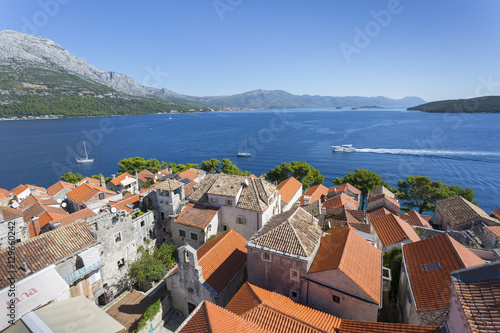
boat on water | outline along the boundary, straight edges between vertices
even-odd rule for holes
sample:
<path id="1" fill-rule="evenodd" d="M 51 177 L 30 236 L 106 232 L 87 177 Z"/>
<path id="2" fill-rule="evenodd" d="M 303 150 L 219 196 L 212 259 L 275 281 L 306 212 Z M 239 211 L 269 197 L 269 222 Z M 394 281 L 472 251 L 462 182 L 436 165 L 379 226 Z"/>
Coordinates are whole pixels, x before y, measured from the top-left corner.
<path id="1" fill-rule="evenodd" d="M 333 150 L 333 151 L 338 152 L 352 152 L 356 151 L 356 148 L 352 147 L 352 144 L 344 144 L 346 145 L 332 146 Z"/>
<path id="2" fill-rule="evenodd" d="M 84 145 L 85 153 L 86 157 L 84 158 L 76 158 L 77 163 L 91 163 L 95 160 L 93 159 L 89 159 L 88 156 L 85 143 L 84 141 Z"/>
<path id="3" fill-rule="evenodd" d="M 238 152 L 237 155 L 239 157 L 251 157 L 251 152 L 250 154 L 247 150 L 247 138 L 245 135 L 245 151 L 243 152 Z"/>

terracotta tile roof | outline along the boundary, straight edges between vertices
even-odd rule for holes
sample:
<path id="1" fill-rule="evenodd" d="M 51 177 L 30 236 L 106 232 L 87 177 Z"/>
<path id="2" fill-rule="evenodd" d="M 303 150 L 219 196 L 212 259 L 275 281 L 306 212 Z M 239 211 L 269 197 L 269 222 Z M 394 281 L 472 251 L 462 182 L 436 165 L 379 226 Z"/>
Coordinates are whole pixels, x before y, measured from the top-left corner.
<path id="1" fill-rule="evenodd" d="M 0 189 L 0 195 L 5 195 L 3 196 L 8 197 L 12 196 L 12 193 L 5 189 L 1 188 Z"/>
<path id="2" fill-rule="evenodd" d="M 302 187 L 302 183 L 293 177 L 291 177 L 279 183 L 277 187 L 281 196 L 281 200 L 287 205 L 294 196 Z"/>
<path id="3" fill-rule="evenodd" d="M 428 215 L 421 215 L 423 219 L 424 218 L 427 222 L 431 223 L 432 219 L 432 217 Z"/>
<path id="4" fill-rule="evenodd" d="M 187 169 L 195 173 L 199 176 L 203 176 L 206 175 L 206 171 L 199 169 L 193 168 L 189 168 L 191 169 Z"/>
<path id="5" fill-rule="evenodd" d="M 78 220 L 83 220 L 96 215 L 93 211 L 88 208 L 85 208 L 68 215 L 52 221 L 51 224 L 59 223 L 60 227 L 71 224 L 72 223 Z"/>
<path id="6" fill-rule="evenodd" d="M 198 204 L 188 203 L 174 222 L 176 223 L 193 227 L 198 228 L 204 230 L 207 226 L 213 219 L 218 212 L 218 208 L 215 208 L 207 206 L 203 206 Z M 217 226 L 213 226 L 214 228 Z"/>
<path id="7" fill-rule="evenodd" d="M 334 214 L 336 211 L 331 208 L 344 208 L 353 210 L 357 210 L 359 206 L 359 202 L 355 200 L 351 197 L 346 194 L 342 193 L 342 194 L 338 195 L 327 200 L 323 204 L 326 209 L 326 213 L 329 214 Z"/>
<path id="8" fill-rule="evenodd" d="M 99 186 L 99 180 L 90 177 L 86 177 L 77 183 L 77 187 L 78 186 L 82 184 L 91 184 L 97 186 Z"/>
<path id="9" fill-rule="evenodd" d="M 226 309 L 244 318 L 253 322 L 263 329 L 268 329 L 274 332 L 314 332 L 312 329 L 324 332 L 336 332 L 340 325 L 341 319 L 332 315 L 313 309 L 293 301 L 289 298 L 256 286 L 245 281 L 245 283 L 226 306 Z M 291 330 L 291 327 L 296 327 L 298 330 Z M 285 325 L 290 324 L 290 329 Z M 268 319 L 273 319 L 272 323 Z"/>
<path id="10" fill-rule="evenodd" d="M 195 179 L 199 176 L 195 172 L 189 169 L 183 172 L 177 174 L 180 178 L 181 179 L 187 178 L 188 179 L 191 181 L 195 181 Z"/>
<path id="11" fill-rule="evenodd" d="M 497 218 L 500 219 L 500 207 L 499 209 L 494 210 L 491 212 L 491 216 L 492 215 Z"/>
<path id="12" fill-rule="evenodd" d="M 49 187 L 47 191 L 50 196 L 53 196 L 61 192 L 62 190 L 67 189 L 71 190 L 72 189 L 76 186 L 75 185 L 64 181 L 59 181 Z"/>
<path id="13" fill-rule="evenodd" d="M 339 333 L 441 333 L 441 329 L 437 326 L 412 325 L 404 324 L 393 323 L 375 322 L 357 321 L 353 320 L 347 320 L 343 319 L 340 328 Z"/>
<path id="14" fill-rule="evenodd" d="M 338 269 L 345 274 L 357 285 L 377 304 L 381 304 L 382 259 L 382 252 L 369 243 L 349 226 L 328 230 L 325 236 L 321 238 L 321 245 L 312 264 L 308 273 L 311 274 L 328 270 L 333 270 Z"/>
<path id="15" fill-rule="evenodd" d="M 390 214 L 380 216 L 375 218 L 371 220 L 371 224 L 372 224 L 384 247 L 410 239 L 412 242 L 416 242 L 421 241 L 419 237 L 410 225 L 394 214 L 390 213 Z"/>
<path id="16" fill-rule="evenodd" d="M 500 237 L 500 226 L 486 226 L 485 229 L 487 230 L 497 237 Z"/>
<path id="17" fill-rule="evenodd" d="M 451 279 L 451 272 L 458 269 L 484 264 L 484 261 L 450 237 L 447 233 L 417 242 L 403 245 L 404 264 L 406 265 L 414 299 L 418 311 L 431 311 L 448 309 L 451 295 L 450 291 Z M 440 267 L 431 269 L 423 270 L 423 266 L 436 264 L 439 263 Z"/>
<path id="18" fill-rule="evenodd" d="M 44 213 L 40 215 L 38 221 L 40 229 L 41 228 L 50 222 L 54 221 L 54 220 L 68 216 L 68 215 L 66 212 L 62 213 L 51 212 L 49 211 L 45 211 Z"/>
<path id="19" fill-rule="evenodd" d="M 351 223 L 365 222 L 365 212 L 361 210 L 352 210 L 344 207 L 334 211 L 333 210 L 334 214 L 330 217 L 334 220 L 345 221 Z"/>
<path id="20" fill-rule="evenodd" d="M 499 221 L 489 216 L 481 209 L 475 205 L 463 198 L 459 196 L 455 197 L 437 201 L 436 206 L 452 220 L 457 225 L 475 220 L 481 218 L 495 223 L 499 223 Z"/>
<path id="21" fill-rule="evenodd" d="M 108 201 L 108 205 L 117 209 L 117 211 L 123 210 L 128 213 L 135 209 L 139 208 L 140 206 L 140 195 L 138 194 L 136 195 L 131 195 L 126 198 L 122 200 L 117 202 L 113 201 Z M 128 207 L 131 206 L 132 208 Z"/>
<path id="22" fill-rule="evenodd" d="M 149 180 L 154 180 L 155 178 L 155 174 L 146 169 L 143 170 L 137 174 L 137 178 L 143 183 L 148 181 Z"/>
<path id="23" fill-rule="evenodd" d="M 304 205 L 304 197 L 306 196 L 310 196 L 310 202 L 314 202 L 314 201 L 322 199 L 322 198 L 327 196 L 328 192 L 328 188 L 321 184 L 310 187 L 299 200 L 300 205 Z"/>
<path id="24" fill-rule="evenodd" d="M 426 228 L 433 229 L 432 227 L 427 220 L 423 218 L 421 214 L 420 214 L 414 210 L 412 210 L 408 212 L 400 215 L 399 217 L 403 220 L 409 224 L 413 226 L 425 227 Z"/>
<path id="25" fill-rule="evenodd" d="M 477 333 L 500 332 L 500 276 L 499 274 L 500 262 L 493 262 L 488 264 L 479 266 L 472 268 L 459 270 L 452 273 L 452 286 L 462 309 L 465 314 L 467 326 L 471 332 Z"/>
<path id="26" fill-rule="evenodd" d="M 250 239 L 249 244 L 271 249 L 282 252 L 289 255 L 296 255 L 304 257 L 308 257 L 313 254 L 323 232 L 317 223 L 318 221 L 300 207 L 299 207 L 274 216 Z"/>
<path id="27" fill-rule="evenodd" d="M 191 182 L 185 185 L 184 186 L 184 191 L 185 197 L 187 197 L 194 193 L 195 189 L 196 182 Z"/>
<path id="28" fill-rule="evenodd" d="M 67 197 L 79 204 L 81 204 L 88 201 L 101 192 L 105 194 L 105 198 L 116 194 L 115 192 L 108 190 L 102 187 L 91 184 L 85 184 L 80 185 L 71 191 L 67 193 Z"/>
<path id="29" fill-rule="evenodd" d="M 337 185 L 329 188 L 328 192 L 330 196 L 333 191 L 333 193 L 340 192 L 351 192 L 351 193 L 356 195 L 361 196 L 361 191 L 354 186 L 349 183 L 342 183 L 344 184 Z"/>
<path id="30" fill-rule="evenodd" d="M 371 229 L 369 224 L 367 224 L 359 222 L 349 222 L 341 220 L 337 220 L 329 219 L 325 221 L 331 230 L 332 229 L 343 227 L 347 225 L 348 225 L 357 230 L 369 234 Z"/>
<path id="31" fill-rule="evenodd" d="M 256 179 L 260 177 L 255 176 L 257 175 L 251 174 L 250 177 Z"/>
<path id="32" fill-rule="evenodd" d="M 0 221 L 5 220 L 7 220 L 22 216 L 23 216 L 23 212 L 19 209 L 16 209 L 9 207 L 0 206 L 0 210 L 2 214 L 3 218 L 4 219 L 0 219 Z"/>
<path id="33" fill-rule="evenodd" d="M 16 244 L 16 260 L 17 270 L 11 272 L 8 257 L 8 249 L 0 250 L 0 289 L 2 289 L 10 284 L 8 277 L 13 274 L 16 282 L 23 279 L 44 268 L 97 243 L 97 240 L 92 236 L 90 228 L 86 222 L 82 221 L 71 224 L 43 234 L 20 243 Z M 22 268 L 22 262 L 26 262 L 31 272 L 26 274 Z"/>
<path id="34" fill-rule="evenodd" d="M 124 180 L 128 178 L 133 178 L 135 177 L 127 172 L 125 172 L 123 173 L 111 180 L 112 181 L 110 182 L 116 186 L 118 186 L 121 181 Z"/>
<path id="35" fill-rule="evenodd" d="M 374 202 L 378 200 L 386 199 L 388 201 L 392 203 L 398 207 L 400 207 L 400 203 L 391 197 L 385 194 L 379 194 L 381 195 L 374 196 L 370 196 L 367 201 L 369 203 Z"/>
<path id="36" fill-rule="evenodd" d="M 177 181 L 173 179 L 168 179 L 167 180 L 160 182 L 157 186 L 156 184 L 155 188 L 163 191 L 174 191 L 184 186 L 184 184 Z"/>
<path id="37" fill-rule="evenodd" d="M 379 216 L 387 215 L 392 213 L 384 207 L 381 207 L 381 208 L 374 210 L 368 213 L 367 214 L 368 221 L 371 223 L 372 222 L 370 221 Z"/>
<path id="38" fill-rule="evenodd" d="M 24 185 L 19 185 L 10 191 L 12 194 L 17 196 L 18 195 L 25 191 L 25 190 L 29 188 L 31 191 L 31 189 L 35 189 L 42 193 L 47 193 L 47 191 L 45 188 L 33 185 L 26 184 Z"/>
<path id="39" fill-rule="evenodd" d="M 202 203 L 208 203 L 208 194 L 219 195 L 234 197 L 240 193 L 236 207 L 238 208 L 263 212 L 268 208 L 268 203 L 263 199 L 270 197 L 278 188 L 265 180 L 260 178 L 254 179 L 250 177 L 219 174 L 208 174 L 198 186 L 196 190 L 192 195 L 187 198 L 191 201 Z M 248 181 L 248 186 L 244 183 Z"/>
<path id="40" fill-rule="evenodd" d="M 385 187 L 383 186 L 381 186 L 377 188 L 368 192 L 368 197 L 377 196 L 384 194 L 394 199 L 396 197 L 394 193 Z"/>
<path id="41" fill-rule="evenodd" d="M 198 263 L 201 267 L 203 272 L 203 279 L 219 294 L 241 268 L 246 264 L 247 257 L 246 240 L 234 230 L 228 230 L 200 247 L 197 251 Z"/>
<path id="42" fill-rule="evenodd" d="M 264 330 L 251 322 L 240 317 L 231 312 L 208 301 L 203 301 L 199 307 L 193 312 L 179 328 L 179 333 L 214 333 L 218 332 L 251 333 L 258 333 L 260 332 L 267 333 L 270 331 Z"/>

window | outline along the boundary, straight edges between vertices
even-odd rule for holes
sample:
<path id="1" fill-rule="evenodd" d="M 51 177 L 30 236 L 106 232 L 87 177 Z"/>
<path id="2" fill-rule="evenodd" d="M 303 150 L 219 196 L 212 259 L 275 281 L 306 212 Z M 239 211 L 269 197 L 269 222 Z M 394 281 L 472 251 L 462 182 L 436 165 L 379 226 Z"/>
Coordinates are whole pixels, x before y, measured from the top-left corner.
<path id="1" fill-rule="evenodd" d="M 121 234 L 120 232 L 114 235 L 115 241 L 115 243 L 117 243 L 121 241 L 122 240 L 121 238 Z"/>
<path id="2" fill-rule="evenodd" d="M 103 200 L 104 198 L 104 193 L 100 192 L 102 193 L 99 193 L 99 200 Z"/>
<path id="3" fill-rule="evenodd" d="M 290 272 L 290 279 L 294 280 L 298 280 L 299 276 L 299 272 L 297 270 L 291 269 Z"/>
<path id="4" fill-rule="evenodd" d="M 335 303 L 340 303 L 340 297 L 335 295 L 332 295 L 332 301 Z"/>
<path id="5" fill-rule="evenodd" d="M 226 203 L 227 205 L 231 205 L 232 207 L 233 203 L 233 200 L 227 200 Z"/>
<path id="6" fill-rule="evenodd" d="M 295 299 L 293 300 L 298 300 L 299 295 L 297 291 L 291 290 L 290 293 L 290 298 Z"/>
<path id="7" fill-rule="evenodd" d="M 423 272 L 424 271 L 425 271 L 434 269 L 442 267 L 441 263 L 439 262 L 431 264 L 428 265 L 425 265 L 421 266 Z"/>
<path id="8" fill-rule="evenodd" d="M 222 229 L 224 232 L 228 230 L 228 226 L 223 224 L 222 227 Z"/>
<path id="9" fill-rule="evenodd" d="M 262 255 L 262 259 L 267 261 L 271 261 L 271 257 L 270 253 L 267 252 L 263 252 Z"/>
<path id="10" fill-rule="evenodd" d="M 195 233 L 190 233 L 191 239 L 197 241 L 198 239 L 198 235 Z"/>
<path id="11" fill-rule="evenodd" d="M 185 230 L 179 229 L 179 236 L 182 237 L 186 237 L 186 233 Z"/>
<path id="12" fill-rule="evenodd" d="M 217 202 L 216 198 L 210 198 L 210 202 L 213 203 L 217 203 Z"/>
<path id="13" fill-rule="evenodd" d="M 125 263 L 124 258 L 121 258 L 117 263 L 119 269 L 121 269 L 124 265 L 125 267 Z"/>
<path id="14" fill-rule="evenodd" d="M 189 254 L 189 253 L 186 249 L 184 252 L 184 256 L 185 262 L 189 262 L 190 261 Z"/>
<path id="15" fill-rule="evenodd" d="M 237 217 L 236 221 L 237 221 L 238 224 L 246 224 L 246 219 L 243 217 Z"/>
<path id="16" fill-rule="evenodd" d="M 143 227 L 144 227 L 145 223 L 143 219 L 140 223 L 140 226 Z"/>

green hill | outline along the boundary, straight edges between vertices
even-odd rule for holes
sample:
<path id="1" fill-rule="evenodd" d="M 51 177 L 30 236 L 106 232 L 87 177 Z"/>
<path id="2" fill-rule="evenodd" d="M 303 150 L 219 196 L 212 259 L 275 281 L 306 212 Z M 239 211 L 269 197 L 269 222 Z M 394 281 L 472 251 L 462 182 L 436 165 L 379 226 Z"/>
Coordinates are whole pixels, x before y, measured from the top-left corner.
<path id="1" fill-rule="evenodd" d="M 500 96 L 487 96 L 483 97 L 480 97 L 468 99 L 446 100 L 427 103 L 408 108 L 408 110 L 414 110 L 426 112 L 445 113 L 500 113 Z"/>

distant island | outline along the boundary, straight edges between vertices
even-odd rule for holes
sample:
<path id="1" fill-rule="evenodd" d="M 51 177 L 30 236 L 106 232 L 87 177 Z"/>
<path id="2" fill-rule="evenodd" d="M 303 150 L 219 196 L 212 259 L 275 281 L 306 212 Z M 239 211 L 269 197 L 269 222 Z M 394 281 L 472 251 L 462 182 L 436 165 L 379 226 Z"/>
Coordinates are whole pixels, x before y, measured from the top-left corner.
<path id="1" fill-rule="evenodd" d="M 500 96 L 487 96 L 481 97 L 467 99 L 447 100 L 431 102 L 408 108 L 407 110 L 413 110 L 425 112 L 444 113 L 500 113 Z"/>

